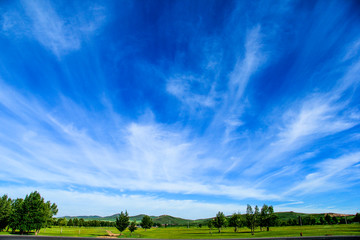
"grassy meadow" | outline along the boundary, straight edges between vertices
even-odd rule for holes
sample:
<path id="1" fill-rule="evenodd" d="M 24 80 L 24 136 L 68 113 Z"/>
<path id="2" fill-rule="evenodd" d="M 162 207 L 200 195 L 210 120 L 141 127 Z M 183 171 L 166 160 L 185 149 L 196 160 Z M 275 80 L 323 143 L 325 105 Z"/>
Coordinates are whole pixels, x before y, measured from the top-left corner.
<path id="1" fill-rule="evenodd" d="M 236 234 L 233 229 L 229 227 L 222 230 L 222 233 L 218 233 L 217 229 L 213 229 L 211 234 L 209 229 L 204 227 L 200 228 L 195 227 L 189 228 L 183 227 L 153 228 L 145 231 L 144 229 L 137 229 L 130 237 L 130 233 L 127 229 L 119 238 L 129 237 L 138 238 L 185 239 L 214 238 L 212 239 L 223 238 L 240 238 L 263 237 L 292 237 L 300 236 L 300 232 L 302 232 L 304 236 L 314 236 L 337 235 L 360 235 L 360 224 L 341 224 L 337 225 L 326 225 L 304 226 L 271 227 L 269 232 L 262 231 L 258 228 L 253 237 L 248 228 L 241 228 Z M 60 227 L 53 227 L 51 228 L 42 229 L 39 234 L 45 236 L 63 236 L 86 237 L 104 237 L 108 236 L 108 230 L 114 234 L 119 234 L 119 231 L 113 227 L 62 227 L 62 233 L 60 233 L 61 229 Z M 8 233 L 2 232 L 1 234 L 10 234 Z"/>

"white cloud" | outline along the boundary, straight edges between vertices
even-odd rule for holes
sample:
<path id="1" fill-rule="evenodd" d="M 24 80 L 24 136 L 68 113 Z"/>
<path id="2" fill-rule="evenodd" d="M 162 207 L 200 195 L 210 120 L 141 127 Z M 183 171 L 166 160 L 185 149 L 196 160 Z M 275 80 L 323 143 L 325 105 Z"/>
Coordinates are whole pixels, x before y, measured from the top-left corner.
<path id="1" fill-rule="evenodd" d="M 202 79 L 196 78 L 192 76 L 175 76 L 168 80 L 166 87 L 167 92 L 173 95 L 179 99 L 183 104 L 193 112 L 198 110 L 204 107 L 207 108 L 211 108 L 215 107 L 216 103 L 216 93 L 214 88 L 214 84 L 210 86 L 208 82 Z"/>
<path id="2" fill-rule="evenodd" d="M 103 119 L 104 114 L 96 115 L 91 115 L 72 102 L 64 98 L 62 104 L 50 110 L 45 108 L 41 103 L 25 97 L 3 84 L 0 93 L 0 103 L 15 115 L 15 119 L 4 116 L 0 120 L 3 131 L 0 136 L 0 140 L 8 145 L 1 145 L 2 155 L 0 161 L 4 168 L 2 172 L 10 182 L 27 181 L 65 186 L 75 184 L 79 186 L 112 188 L 120 190 L 160 192 L 185 194 L 217 195 L 237 199 L 255 198 L 260 199 L 277 199 L 276 194 L 269 194 L 262 189 L 250 188 L 241 184 L 226 185 L 213 177 L 213 173 L 225 171 L 229 168 L 219 159 L 207 156 L 207 151 L 201 139 L 190 138 L 187 130 L 159 124 L 148 119 L 142 123 L 131 122 L 107 126 L 110 122 L 98 122 L 98 119 Z M 117 115 L 111 111 L 105 115 Z M 104 140 L 110 138 L 115 140 L 109 142 Z M 111 135 L 117 135 L 117 138 L 112 138 Z M 14 167 L 20 171 L 14 172 Z M 120 115 L 114 119 L 121 119 Z"/>
<path id="3" fill-rule="evenodd" d="M 301 195 L 311 193 L 327 192 L 332 190 L 336 190 L 343 189 L 346 184 L 348 188 L 351 183 L 348 181 L 348 177 L 353 175 L 353 171 L 356 170 L 354 165 L 360 162 L 360 152 L 356 152 L 351 154 L 345 155 L 335 159 L 328 159 L 321 162 L 315 165 L 315 171 L 306 175 L 305 179 L 304 179 L 289 190 L 286 194 L 292 194 Z M 359 177 L 356 178 L 358 181 Z"/>
<path id="4" fill-rule="evenodd" d="M 350 128 L 356 125 L 357 122 L 347 118 L 347 116 L 339 116 L 339 112 L 345 107 L 340 104 L 335 104 L 331 100 L 320 97 L 315 97 L 302 103 L 300 108 L 292 109 L 284 115 L 284 120 L 288 122 L 285 128 L 279 133 L 280 141 L 286 145 L 291 145 L 296 144 L 301 145 L 304 138 L 308 137 L 317 138 L 336 133 Z"/>
<path id="5" fill-rule="evenodd" d="M 84 40 L 89 36 L 93 35 L 103 24 L 105 20 L 105 9 L 102 7 L 94 5 L 87 6 L 87 9 L 81 9 L 90 15 L 85 18 L 81 12 L 77 12 L 74 16 L 65 17 L 58 14 L 53 2 L 35 0 L 33 1 L 21 1 L 22 10 L 14 11 L 8 11 L 4 13 L 1 21 L 3 32 L 8 35 L 11 33 L 18 37 L 22 36 L 33 37 L 54 54 L 58 57 L 60 57 L 72 51 L 80 48 Z"/>

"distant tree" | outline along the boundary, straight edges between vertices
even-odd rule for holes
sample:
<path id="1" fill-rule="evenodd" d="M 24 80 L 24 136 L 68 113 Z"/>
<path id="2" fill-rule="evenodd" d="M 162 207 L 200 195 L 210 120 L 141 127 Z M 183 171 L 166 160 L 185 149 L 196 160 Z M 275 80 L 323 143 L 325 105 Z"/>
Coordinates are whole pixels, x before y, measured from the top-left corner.
<path id="1" fill-rule="evenodd" d="M 334 224 L 338 224 L 338 220 L 336 216 L 333 216 L 331 220 L 331 223 Z"/>
<path id="2" fill-rule="evenodd" d="M 136 221 L 132 221 L 134 222 L 131 222 L 130 226 L 128 227 L 130 232 L 130 234 L 131 236 L 133 232 L 137 229 L 136 225 Z"/>
<path id="3" fill-rule="evenodd" d="M 74 226 L 73 220 L 71 219 L 67 222 L 67 226 L 72 226 L 70 227 Z"/>
<path id="4" fill-rule="evenodd" d="M 352 222 L 360 222 L 360 213 L 356 213 L 355 217 L 352 219 Z"/>
<path id="5" fill-rule="evenodd" d="M 243 226 L 243 222 L 242 217 L 240 213 L 235 213 L 230 217 L 229 221 L 229 225 L 230 227 L 234 227 L 234 232 L 237 232 L 238 228 L 242 227 Z"/>
<path id="6" fill-rule="evenodd" d="M 325 224 L 325 219 L 321 216 L 319 220 L 320 224 L 323 225 Z"/>
<path id="7" fill-rule="evenodd" d="M 152 227 L 153 223 L 152 218 L 151 220 L 150 216 L 146 215 L 144 215 L 141 221 L 140 226 L 145 229 L 145 232 L 148 228 L 149 229 Z"/>
<path id="8" fill-rule="evenodd" d="M 328 223 L 326 224 L 331 224 L 331 218 L 329 214 L 326 214 L 325 217 L 325 221 Z"/>
<path id="9" fill-rule="evenodd" d="M 80 218 L 78 224 L 79 227 L 85 226 L 85 222 L 83 218 Z"/>
<path id="10" fill-rule="evenodd" d="M 267 231 L 269 231 L 269 227 L 275 225 L 277 217 L 275 214 L 272 206 L 267 206 L 265 203 L 261 209 L 261 211 L 259 217 L 259 224 L 261 228 L 264 227 L 268 228 L 267 229 Z"/>
<path id="11" fill-rule="evenodd" d="M 208 221 L 207 225 L 209 229 L 210 234 L 212 235 L 212 230 L 214 226 L 214 220 L 212 219 Z"/>
<path id="12" fill-rule="evenodd" d="M 57 222 L 58 226 L 66 226 L 67 224 L 67 220 L 64 216 L 64 218 L 58 218 L 58 224 Z"/>
<path id="13" fill-rule="evenodd" d="M 129 221 L 129 217 L 127 212 L 126 210 L 124 214 L 121 210 L 120 216 L 119 214 L 119 217 L 116 217 L 115 226 L 120 232 L 121 233 L 128 227 L 130 222 Z"/>
<path id="14" fill-rule="evenodd" d="M 255 206 L 254 212 L 252 208 L 248 203 L 247 207 L 246 216 L 246 223 L 247 227 L 251 230 L 251 234 L 254 235 L 255 228 L 257 227 L 259 218 L 259 211 L 258 206 Z"/>
<path id="15" fill-rule="evenodd" d="M 0 199 L 0 231 L 2 231 L 8 226 L 10 222 L 10 218 L 12 210 L 12 201 L 7 195 L 3 195 Z"/>
<path id="16" fill-rule="evenodd" d="M 79 219 L 78 218 L 74 218 L 73 221 L 74 226 L 78 226 L 79 224 Z"/>
<path id="17" fill-rule="evenodd" d="M 226 224 L 226 218 L 224 214 L 224 213 L 219 211 L 214 219 L 213 223 L 214 225 L 214 227 L 218 228 L 218 232 L 220 233 L 221 232 L 221 228 L 225 226 Z"/>

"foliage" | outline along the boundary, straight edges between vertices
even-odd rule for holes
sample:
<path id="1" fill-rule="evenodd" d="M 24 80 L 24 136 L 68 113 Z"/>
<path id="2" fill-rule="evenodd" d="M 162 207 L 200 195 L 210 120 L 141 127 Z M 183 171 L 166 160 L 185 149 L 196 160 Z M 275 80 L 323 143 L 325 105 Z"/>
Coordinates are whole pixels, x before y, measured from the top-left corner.
<path id="1" fill-rule="evenodd" d="M 221 228 L 225 226 L 226 224 L 226 218 L 224 214 L 224 213 L 219 211 L 214 219 L 213 223 L 214 225 L 214 227 L 218 228 L 219 233 L 221 232 Z"/>
<path id="2" fill-rule="evenodd" d="M 229 221 L 229 225 L 230 227 L 234 227 L 234 232 L 237 232 L 237 229 L 243 226 L 243 222 L 242 217 L 240 213 L 235 213 L 230 217 Z"/>
<path id="3" fill-rule="evenodd" d="M 360 213 L 356 213 L 356 214 L 352 221 L 355 222 L 360 222 Z"/>
<path id="4" fill-rule="evenodd" d="M 260 227 L 266 227 L 268 232 L 270 226 L 274 226 L 276 221 L 277 217 L 274 213 L 273 206 L 267 206 L 265 203 L 261 209 L 261 210 L 259 218 L 259 223 Z"/>
<path id="5" fill-rule="evenodd" d="M 209 231 L 212 235 L 212 229 L 214 226 L 214 220 L 212 219 L 208 221 L 207 225 L 209 229 Z"/>
<path id="6" fill-rule="evenodd" d="M 132 221 L 134 222 L 131 222 L 130 226 L 128 228 L 131 233 L 131 234 L 137 229 L 136 225 L 136 221 Z"/>
<path id="7" fill-rule="evenodd" d="M 7 227 L 9 225 L 10 221 L 10 217 L 12 209 L 12 201 L 7 195 L 3 195 L 0 199 L 0 231 L 1 231 Z"/>
<path id="8" fill-rule="evenodd" d="M 74 226 L 73 220 L 71 219 L 67 222 L 67 226 Z"/>
<path id="9" fill-rule="evenodd" d="M 328 223 L 326 224 L 331 224 L 331 218 L 329 214 L 326 214 L 325 217 L 325 221 Z"/>
<path id="10" fill-rule="evenodd" d="M 12 205 L 12 213 L 11 213 L 9 226 L 11 227 L 13 232 L 18 229 L 21 234 L 28 231 L 34 230 L 38 233 L 41 228 L 47 226 L 47 224 L 58 211 L 56 204 L 52 204 L 48 201 L 46 203 L 39 193 L 35 191 L 26 196 L 24 200 L 19 198 L 14 201 Z"/>
<path id="11" fill-rule="evenodd" d="M 116 217 L 115 226 L 120 232 L 123 232 L 129 225 L 129 217 L 127 211 L 124 212 L 126 213 L 121 212 L 119 216 L 120 217 Z"/>
<path id="12" fill-rule="evenodd" d="M 141 221 L 140 226 L 146 230 L 146 229 L 150 229 L 152 227 L 153 223 L 152 219 L 147 215 L 144 215 Z"/>
<path id="13" fill-rule="evenodd" d="M 252 208 L 248 203 L 247 207 L 246 216 L 246 223 L 247 227 L 251 230 L 251 234 L 254 235 L 254 231 L 258 224 L 259 212 L 258 206 L 255 206 L 254 212 Z"/>

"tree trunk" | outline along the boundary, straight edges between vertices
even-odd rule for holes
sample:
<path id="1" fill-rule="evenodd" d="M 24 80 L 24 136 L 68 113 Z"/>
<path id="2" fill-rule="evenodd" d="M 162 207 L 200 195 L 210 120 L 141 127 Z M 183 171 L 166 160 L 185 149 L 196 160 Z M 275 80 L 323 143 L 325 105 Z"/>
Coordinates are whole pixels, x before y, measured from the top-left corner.
<path id="1" fill-rule="evenodd" d="M 269 231 L 269 226 L 267 226 L 267 231 Z"/>

